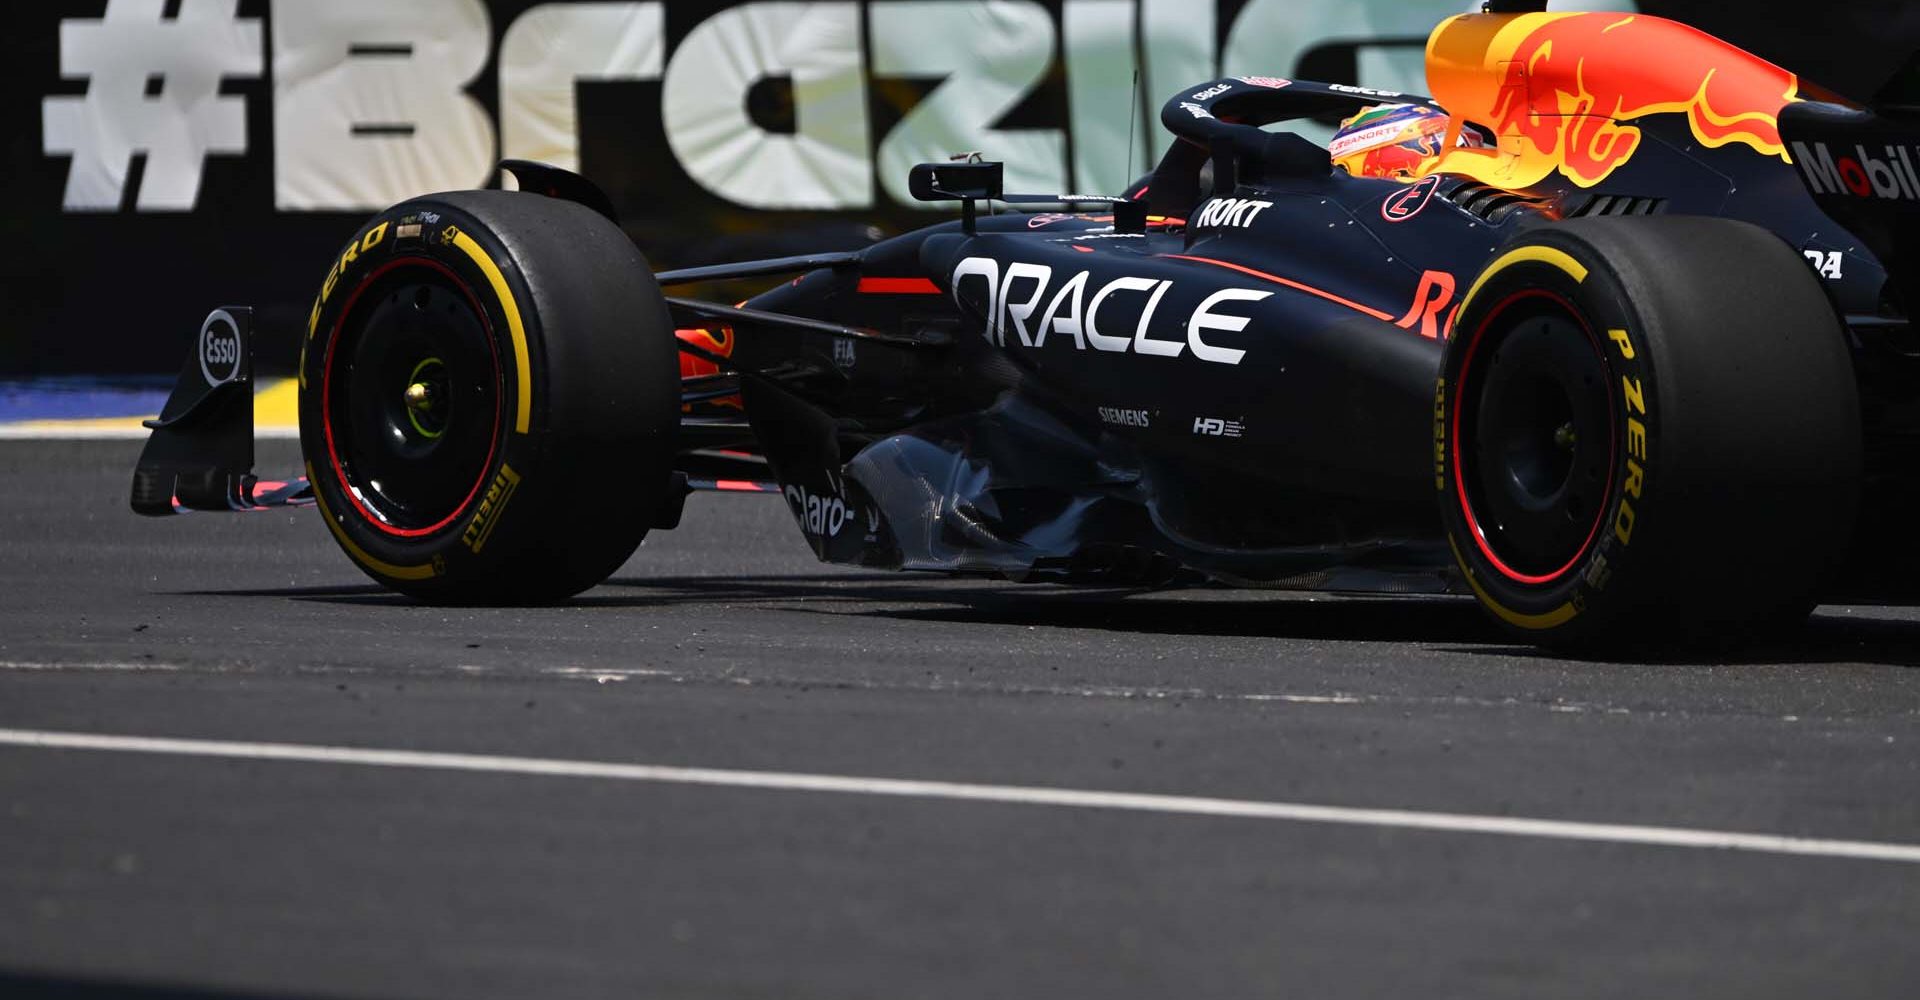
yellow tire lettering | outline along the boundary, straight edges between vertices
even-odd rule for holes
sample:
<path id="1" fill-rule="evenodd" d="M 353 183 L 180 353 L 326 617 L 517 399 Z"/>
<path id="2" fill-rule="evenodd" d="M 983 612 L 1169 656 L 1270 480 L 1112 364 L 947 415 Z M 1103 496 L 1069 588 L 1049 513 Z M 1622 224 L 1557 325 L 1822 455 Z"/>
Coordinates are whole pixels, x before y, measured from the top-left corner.
<path id="1" fill-rule="evenodd" d="M 310 311 L 308 340 L 317 335 L 317 329 L 322 309 L 350 265 L 356 262 L 360 254 L 370 251 L 384 240 L 390 224 L 383 220 L 357 240 L 349 243 L 340 256 L 330 268 L 323 282 L 323 286 Z M 306 383 L 304 364 L 305 351 L 303 346 L 300 384 L 304 387 Z"/>
<path id="2" fill-rule="evenodd" d="M 1624 329 L 1610 329 L 1608 333 L 1611 340 L 1618 348 L 1622 359 L 1632 360 L 1635 356 L 1635 351 L 1629 338 L 1628 332 Z"/>
<path id="3" fill-rule="evenodd" d="M 306 363 L 307 345 L 315 335 L 324 299 L 316 296 L 309 318 L 309 330 L 308 337 L 302 343 L 299 373 L 299 383 L 302 388 L 307 386 Z"/>
<path id="4" fill-rule="evenodd" d="M 462 541 L 472 552 L 479 554 L 495 529 L 522 479 L 509 465 L 503 464 L 490 484 L 476 512 L 463 533 Z"/>
<path id="5" fill-rule="evenodd" d="M 1622 485 L 1619 508 L 1614 521 L 1614 537 L 1623 545 L 1630 544 L 1638 515 L 1631 501 L 1641 500 L 1644 486 L 1644 469 L 1641 463 L 1648 461 L 1648 435 L 1646 423 L 1631 414 L 1636 413 L 1643 417 L 1648 415 L 1643 386 L 1640 378 L 1622 375 L 1623 392 L 1629 412 L 1625 422 L 1626 475 Z M 1610 336 L 1621 345 L 1623 356 L 1632 358 L 1632 349 L 1625 336 L 1625 331 L 1610 331 Z"/>
<path id="6" fill-rule="evenodd" d="M 1646 436 L 1646 429 L 1644 424 L 1636 418 L 1628 417 L 1626 423 L 1626 438 L 1628 455 L 1643 461 L 1647 459 Z"/>

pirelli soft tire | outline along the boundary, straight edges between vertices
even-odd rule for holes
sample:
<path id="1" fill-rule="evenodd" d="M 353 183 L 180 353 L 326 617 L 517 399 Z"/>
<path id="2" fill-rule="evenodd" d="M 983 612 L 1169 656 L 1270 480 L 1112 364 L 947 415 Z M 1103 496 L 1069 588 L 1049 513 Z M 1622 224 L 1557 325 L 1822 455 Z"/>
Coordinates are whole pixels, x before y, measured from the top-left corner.
<path id="1" fill-rule="evenodd" d="M 300 423 L 303 455 L 323 518 L 342 550 L 368 575 L 389 588 L 424 600 L 448 603 L 541 603 L 564 599 L 605 579 L 633 553 L 669 492 L 679 406 L 676 351 L 666 305 L 643 257 L 615 224 L 581 205 L 528 192 L 470 191 L 425 196 L 393 207 L 367 223 L 333 263 L 314 304 L 301 357 Z"/>
<path id="2" fill-rule="evenodd" d="M 1435 406 L 1435 479 L 1444 525 L 1458 565 L 1484 608 L 1508 631 L 1539 644 L 1658 653 L 1669 644 L 1733 644 L 1802 619 L 1849 543 L 1861 487 L 1861 435 L 1856 386 L 1843 331 L 1817 279 L 1795 251 L 1759 227 L 1709 217 L 1577 220 L 1531 231 L 1497 255 L 1471 285 L 1447 345 Z"/>

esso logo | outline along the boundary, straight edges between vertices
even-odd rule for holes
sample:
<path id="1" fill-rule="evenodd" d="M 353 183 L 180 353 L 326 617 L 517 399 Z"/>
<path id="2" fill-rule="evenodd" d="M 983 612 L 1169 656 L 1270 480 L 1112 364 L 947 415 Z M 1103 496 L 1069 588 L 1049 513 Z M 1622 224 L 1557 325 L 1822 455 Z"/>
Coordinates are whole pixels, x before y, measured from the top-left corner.
<path id="1" fill-rule="evenodd" d="M 209 386 L 217 386 L 233 380 L 239 375 L 241 347 L 239 332 L 231 316 L 223 312 L 218 312 L 209 317 L 201 332 L 198 350 L 198 355 L 203 376 Z"/>

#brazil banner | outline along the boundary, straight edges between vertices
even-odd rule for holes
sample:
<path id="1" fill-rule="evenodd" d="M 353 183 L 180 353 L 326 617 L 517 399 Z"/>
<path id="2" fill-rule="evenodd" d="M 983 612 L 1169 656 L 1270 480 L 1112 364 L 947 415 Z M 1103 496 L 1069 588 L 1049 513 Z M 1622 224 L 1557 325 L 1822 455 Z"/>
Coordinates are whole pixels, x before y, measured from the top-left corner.
<path id="1" fill-rule="evenodd" d="M 1229 73 L 1304 78 L 1421 94 L 1425 37 L 1436 21 L 1478 5 L 1456 0 L 768 0 L 737 4 L 667 0 L 530 3 L 502 0 L 48 0 L 9 11 L 6 252 L 0 258 L 0 374 L 165 371 L 209 301 L 257 304 L 269 364 L 274 327 L 300 311 L 335 245 L 368 213 L 421 192 L 497 185 L 499 159 L 534 159 L 586 173 L 610 193 L 626 227 L 657 267 L 697 264 L 729 256 L 860 245 L 928 219 L 905 189 L 910 165 L 972 151 L 1005 162 L 1008 190 L 1112 193 L 1150 169 L 1171 138 L 1157 123 L 1161 103 L 1187 85 Z M 1838 57 L 1842 25 L 1815 33 L 1760 26 L 1801 16 L 1799 4 L 1741 5 L 1741 18 L 1703 0 L 1594 0 L 1579 6 L 1684 19 L 1795 66 L 1860 63 L 1868 37 Z M 1883 79 L 1899 55 L 1889 48 L 1860 78 Z M 1329 122 L 1304 128 L 1324 141 Z"/>

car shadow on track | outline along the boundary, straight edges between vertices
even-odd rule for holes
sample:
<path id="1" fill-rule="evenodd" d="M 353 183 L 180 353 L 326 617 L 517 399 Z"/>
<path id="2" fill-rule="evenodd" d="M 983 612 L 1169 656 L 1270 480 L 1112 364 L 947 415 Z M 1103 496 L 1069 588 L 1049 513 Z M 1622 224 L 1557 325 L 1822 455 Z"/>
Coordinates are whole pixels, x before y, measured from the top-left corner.
<path id="1" fill-rule="evenodd" d="M 891 573 L 825 572 L 816 574 L 616 578 L 563 604 L 567 608 L 639 609 L 693 606 L 739 606 L 801 613 L 936 623 L 1045 627 L 1172 635 L 1411 642 L 1497 643 L 1505 641 L 1468 599 L 1444 597 L 1331 596 L 1237 590 L 1207 586 L 1167 589 L 1133 587 L 1036 585 Z M 184 591 L 190 596 L 279 598 L 367 607 L 410 606 L 414 601 L 371 584 L 360 585 Z"/>
<path id="2" fill-rule="evenodd" d="M 1111 593 L 1073 596 L 994 595 L 933 607 L 887 607 L 840 610 L 801 607 L 794 611 L 943 624 L 974 624 L 1042 628 L 1083 629 L 1109 632 L 1202 637 L 1232 637 L 1396 643 L 1496 643 L 1505 641 L 1471 602 L 1438 598 L 1361 598 L 1220 602 L 1179 601 Z"/>
<path id="3" fill-rule="evenodd" d="M 175 596 L 260 597 L 311 600 L 325 600 L 358 603 L 401 604 L 412 603 L 411 599 L 370 583 L 358 585 L 324 585 L 320 586 L 210 589 L 203 589 L 169 592 Z"/>
<path id="4" fill-rule="evenodd" d="M 1801 628 L 1754 643 L 1584 656 L 1522 644 L 1498 628 L 1470 597 L 1426 595 L 1345 595 L 1249 590 L 1210 586 L 1164 589 L 1013 584 L 886 573 L 827 573 L 798 576 L 635 578 L 608 581 L 612 587 L 656 591 L 646 596 L 608 594 L 605 588 L 575 600 L 578 604 L 617 606 L 711 602 L 776 606 L 795 612 L 937 623 L 1072 628 L 1150 634 L 1423 644 L 1443 652 L 1597 663 L 1626 662 L 1687 666 L 1856 662 L 1920 667 L 1920 620 L 1817 613 Z"/>
<path id="5" fill-rule="evenodd" d="M 309 995 L 277 992 L 257 993 L 205 987 L 152 983 L 130 980 L 13 972 L 0 969 L 0 995 L 13 1000 L 295 1000 Z"/>
<path id="6" fill-rule="evenodd" d="M 1631 663 L 1674 668 L 1767 665 L 1867 664 L 1908 668 L 1920 667 L 1920 621 L 1860 618 L 1830 614 L 1815 614 L 1803 627 L 1787 629 L 1758 641 L 1734 640 L 1727 643 L 1586 654 L 1527 646 L 1441 648 L 1437 651 L 1467 654 L 1490 654 L 1589 663 Z"/>
<path id="7" fill-rule="evenodd" d="M 1441 596 L 1352 596 L 1246 591 L 1204 586 L 1172 589 L 1038 585 L 885 573 L 826 572 L 790 575 L 619 577 L 564 604 L 569 608 L 634 609 L 711 606 L 720 614 L 729 606 L 807 614 L 939 624 L 1078 629 L 1140 634 L 1419 644 L 1438 652 L 1565 661 L 1652 663 L 1679 667 L 1748 664 L 1868 663 L 1906 667 L 1920 666 L 1920 620 L 1820 613 L 1802 629 L 1752 645 L 1611 653 L 1586 657 L 1519 644 L 1498 629 L 1468 598 Z M 411 606 L 412 600 L 367 583 L 360 585 L 192 591 L 199 596 L 278 598 L 369 607 Z"/>

